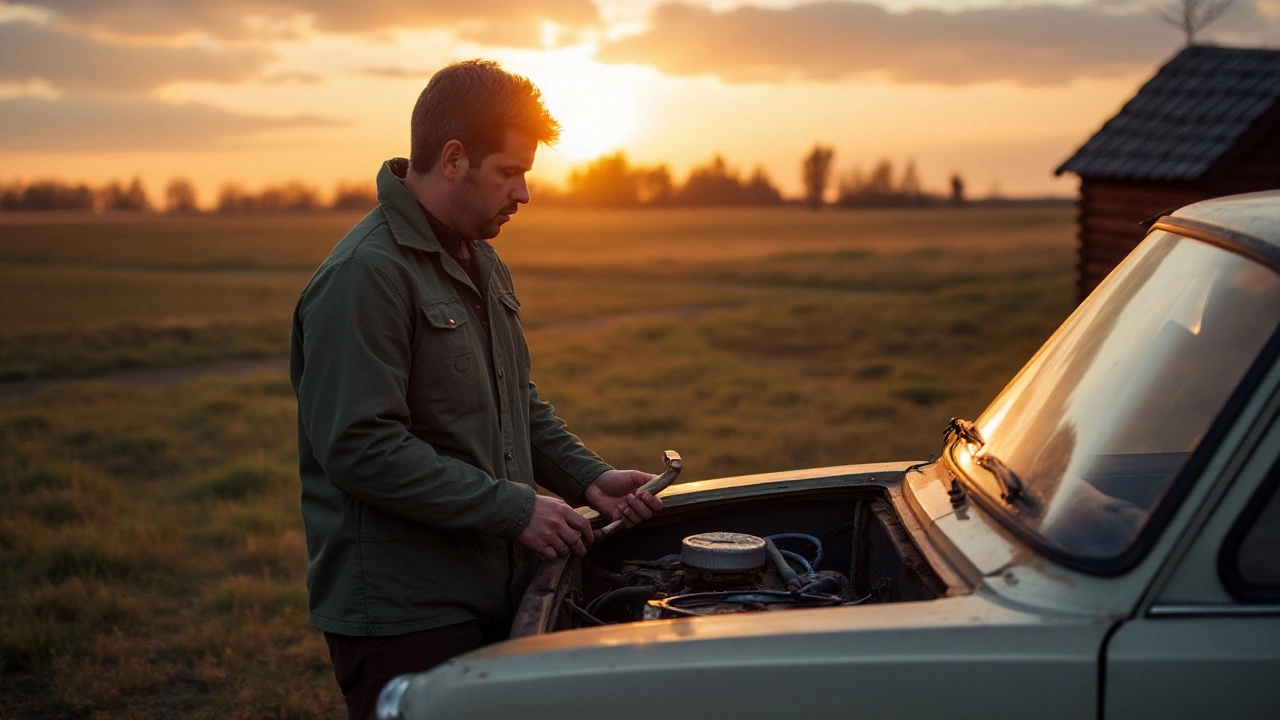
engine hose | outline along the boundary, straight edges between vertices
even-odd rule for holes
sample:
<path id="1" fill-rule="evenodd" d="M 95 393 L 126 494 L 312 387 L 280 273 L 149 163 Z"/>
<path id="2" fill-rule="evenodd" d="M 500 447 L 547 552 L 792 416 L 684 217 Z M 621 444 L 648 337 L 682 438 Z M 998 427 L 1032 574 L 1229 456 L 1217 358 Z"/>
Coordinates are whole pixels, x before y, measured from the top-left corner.
<path id="1" fill-rule="evenodd" d="M 804 568 L 807 574 L 807 579 L 811 579 L 816 576 L 813 566 L 802 556 L 796 553 L 786 550 L 777 550 L 785 559 L 794 561 Z"/>
<path id="2" fill-rule="evenodd" d="M 812 545 L 815 551 L 815 556 L 811 563 L 812 567 L 816 567 L 820 566 L 823 556 L 823 542 L 817 537 L 809 534 L 789 532 L 790 533 L 780 533 L 768 536 L 766 539 L 779 540 L 802 540 Z"/>
<path id="3" fill-rule="evenodd" d="M 786 559 L 771 539 L 765 538 L 765 544 L 766 552 L 768 556 L 773 562 L 786 587 L 791 591 L 798 591 L 803 584 L 794 569 L 790 567 Z"/>
<path id="4" fill-rule="evenodd" d="M 621 587 L 605 593 L 593 599 L 586 607 L 586 612 L 593 616 L 598 616 L 603 609 L 616 600 L 626 598 L 640 598 L 647 600 L 653 597 L 655 588 L 647 585 Z"/>
<path id="5" fill-rule="evenodd" d="M 841 584 L 839 580 L 834 577 L 828 576 L 816 579 L 800 589 L 801 594 L 808 594 L 813 593 L 834 595 L 839 593 Z"/>

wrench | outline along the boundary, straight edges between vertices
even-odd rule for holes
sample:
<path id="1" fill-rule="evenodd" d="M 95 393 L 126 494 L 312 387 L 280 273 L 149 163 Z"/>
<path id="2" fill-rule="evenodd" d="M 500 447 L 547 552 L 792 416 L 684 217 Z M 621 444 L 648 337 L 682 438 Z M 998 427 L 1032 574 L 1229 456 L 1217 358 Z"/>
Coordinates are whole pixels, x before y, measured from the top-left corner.
<path id="1" fill-rule="evenodd" d="M 668 450 L 663 452 L 663 458 L 666 469 L 663 473 L 652 479 L 635 491 L 636 496 L 648 492 L 656 494 L 665 489 L 674 482 L 683 468 L 683 463 L 680 455 L 676 451 Z M 605 537 L 615 532 L 624 526 L 624 520 L 618 519 L 593 532 L 597 538 Z"/>

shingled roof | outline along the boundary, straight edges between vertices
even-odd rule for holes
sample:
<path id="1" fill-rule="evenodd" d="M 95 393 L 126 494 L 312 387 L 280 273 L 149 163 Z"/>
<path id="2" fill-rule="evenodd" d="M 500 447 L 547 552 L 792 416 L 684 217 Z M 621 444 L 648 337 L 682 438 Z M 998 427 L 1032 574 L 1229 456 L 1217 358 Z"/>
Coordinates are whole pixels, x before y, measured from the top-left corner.
<path id="1" fill-rule="evenodd" d="M 1082 177 L 1124 180 L 1194 181 L 1203 177 L 1258 120 L 1280 104 L 1280 50 L 1190 46 L 1173 58 L 1109 121 L 1054 172 L 1072 172 Z"/>

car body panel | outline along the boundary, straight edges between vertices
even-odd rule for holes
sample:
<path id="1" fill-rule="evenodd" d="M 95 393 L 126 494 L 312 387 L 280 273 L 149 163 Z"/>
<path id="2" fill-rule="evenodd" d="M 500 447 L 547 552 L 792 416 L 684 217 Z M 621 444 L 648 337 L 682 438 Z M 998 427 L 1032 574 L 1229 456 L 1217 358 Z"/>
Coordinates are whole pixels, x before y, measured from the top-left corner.
<path id="1" fill-rule="evenodd" d="M 920 602 L 664 620 L 562 632 L 519 639 L 477 651 L 413 679 L 402 706 L 407 717 L 570 717 L 580 714 L 624 714 L 631 717 L 721 717 L 729 707 L 734 717 L 790 717 L 799 712 L 842 716 L 889 713 L 898 718 L 1017 713 L 1021 717 L 1079 717 L 1096 712 L 1097 656 L 1109 626 L 1087 618 L 1025 613 L 1002 604 L 995 596 L 973 594 Z M 989 685 L 996 677 L 1004 690 L 977 707 L 960 699 L 975 685 Z"/>
<path id="2" fill-rule="evenodd" d="M 1280 675 L 1280 615 L 1252 617 L 1143 617 L 1124 624 L 1110 641 L 1107 654 L 1105 716 L 1109 720 L 1123 720 L 1153 718 L 1280 718 L 1280 690 L 1275 686 Z"/>
<path id="3" fill-rule="evenodd" d="M 1206 500 L 1205 518 L 1152 595 L 1154 600 L 1116 632 L 1107 647 L 1105 717 L 1121 719 L 1155 717 L 1171 718 L 1236 717 L 1280 717 L 1280 693 L 1274 685 L 1280 676 L 1280 605 L 1241 602 L 1226 589 L 1220 579 L 1220 549 L 1247 505 L 1280 462 L 1280 397 L 1275 387 L 1280 380 L 1279 367 L 1258 394 L 1270 400 L 1241 442 L 1240 454 L 1248 458 L 1228 480 L 1218 484 L 1218 496 Z"/>

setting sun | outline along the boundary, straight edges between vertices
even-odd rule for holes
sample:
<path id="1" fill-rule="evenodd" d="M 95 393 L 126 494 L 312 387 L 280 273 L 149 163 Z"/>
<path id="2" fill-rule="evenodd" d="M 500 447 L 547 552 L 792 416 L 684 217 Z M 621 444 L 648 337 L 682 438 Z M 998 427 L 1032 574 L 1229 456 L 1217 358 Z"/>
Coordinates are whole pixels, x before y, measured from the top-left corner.
<path id="1" fill-rule="evenodd" d="M 635 82 L 625 68 L 599 64 L 590 59 L 595 50 L 587 44 L 555 51 L 545 51 L 535 54 L 523 54 L 509 63 L 511 69 L 526 75 L 539 86 L 547 105 L 562 127 L 561 139 L 554 150 L 570 160 L 583 160 L 619 149 L 633 137 L 636 124 L 637 90 Z"/>

